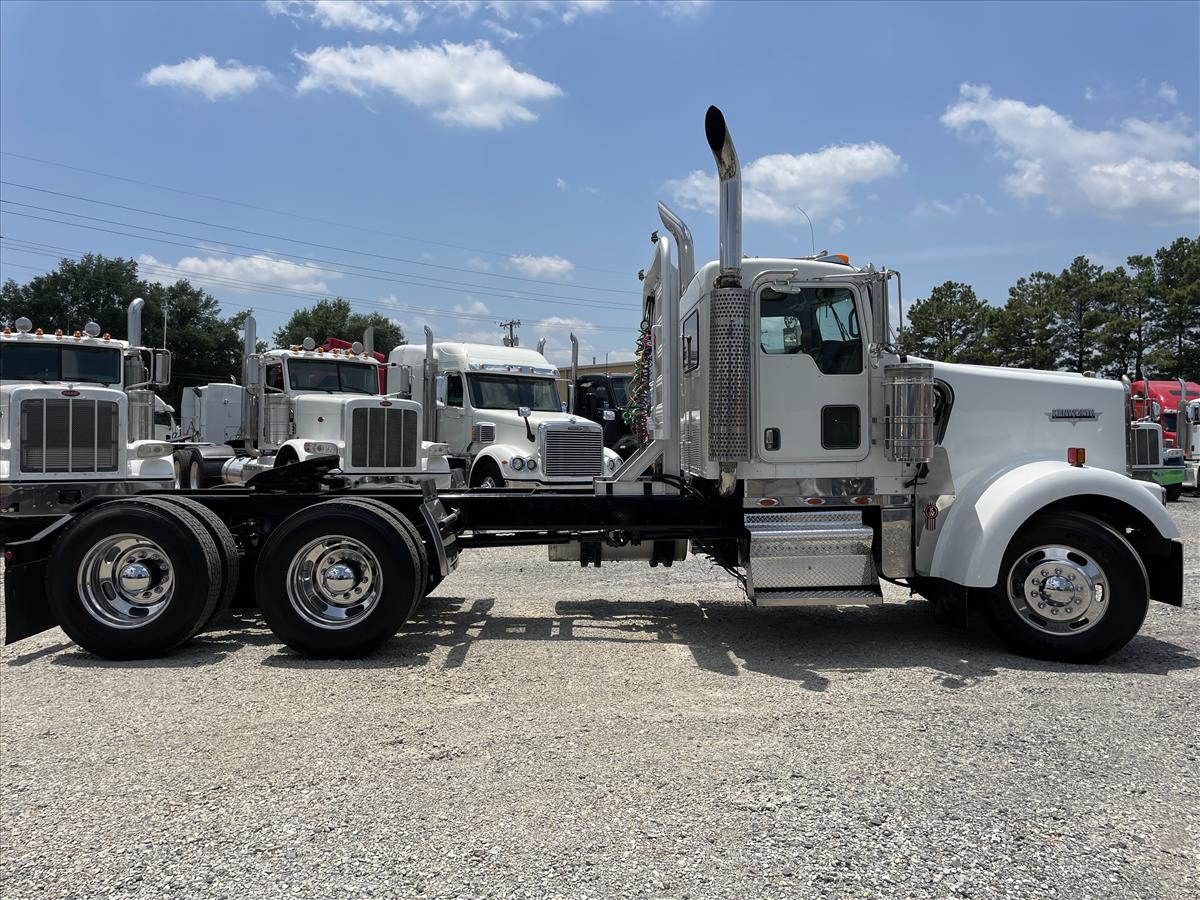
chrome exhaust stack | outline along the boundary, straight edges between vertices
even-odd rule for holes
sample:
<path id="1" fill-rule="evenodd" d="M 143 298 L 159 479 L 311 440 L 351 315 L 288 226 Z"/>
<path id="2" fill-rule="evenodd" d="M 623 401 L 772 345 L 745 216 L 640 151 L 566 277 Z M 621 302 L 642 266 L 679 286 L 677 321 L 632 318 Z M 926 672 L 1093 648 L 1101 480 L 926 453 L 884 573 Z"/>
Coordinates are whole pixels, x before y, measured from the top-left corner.
<path id="1" fill-rule="evenodd" d="M 143 298 L 137 297 L 130 302 L 127 312 L 127 339 L 131 348 L 137 348 L 142 346 L 142 316 L 145 302 Z"/>
<path id="2" fill-rule="evenodd" d="M 740 261 L 742 257 L 741 226 L 741 178 L 738 157 L 723 115 L 717 107 L 710 105 L 705 118 L 705 134 L 716 164 L 720 187 L 720 273 L 714 284 L 710 306 L 708 369 L 708 437 L 709 455 L 719 466 L 719 494 L 728 496 L 735 491 L 737 463 L 750 460 L 750 336 L 752 321 L 750 291 L 742 286 Z"/>
<path id="3" fill-rule="evenodd" d="M 570 381 L 568 385 L 568 402 L 567 412 L 573 413 L 575 408 L 575 395 L 578 376 L 578 367 L 579 345 L 578 340 L 574 333 L 570 333 L 570 341 L 572 348 Z"/>
<path id="4" fill-rule="evenodd" d="M 375 328 L 372 324 L 365 329 L 362 342 L 363 346 L 363 351 L 367 356 L 368 359 L 373 359 L 374 349 L 374 344 Z"/>
<path id="5" fill-rule="evenodd" d="M 688 227 L 679 216 L 672 211 L 666 204 L 660 201 L 658 205 L 658 211 L 663 225 L 675 240 L 679 261 L 679 289 L 681 294 L 685 291 L 695 275 L 694 249 L 692 235 Z"/>
<path id="6" fill-rule="evenodd" d="M 434 351 L 433 331 L 427 324 L 424 328 L 426 350 L 423 364 L 422 397 L 423 441 L 436 441 L 437 401 L 437 363 Z"/>
<path id="7" fill-rule="evenodd" d="M 253 441 L 256 446 L 261 446 L 261 436 L 259 432 L 260 415 L 265 403 L 265 391 L 257 353 L 256 321 L 253 315 L 248 315 L 243 324 L 243 356 L 242 375 L 243 397 L 241 427 L 242 439 Z"/>

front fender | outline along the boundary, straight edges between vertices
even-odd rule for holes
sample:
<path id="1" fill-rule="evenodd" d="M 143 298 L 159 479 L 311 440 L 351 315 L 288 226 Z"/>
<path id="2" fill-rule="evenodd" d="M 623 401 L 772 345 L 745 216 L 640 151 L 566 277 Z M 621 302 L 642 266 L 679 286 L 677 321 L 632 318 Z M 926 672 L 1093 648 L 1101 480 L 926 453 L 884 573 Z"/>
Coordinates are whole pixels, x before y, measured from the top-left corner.
<path id="1" fill-rule="evenodd" d="M 990 588 L 997 583 L 1002 559 L 1014 535 L 1036 512 L 1047 507 L 1069 508 L 1077 501 L 1082 509 L 1094 508 L 1097 501 L 1104 502 L 1119 524 L 1136 525 L 1131 509 L 1148 521 L 1166 542 L 1180 537 L 1177 528 L 1160 500 L 1162 489 L 1109 470 L 1071 466 L 1065 462 L 1044 460 L 1017 465 L 972 491 L 971 487 L 957 497 L 945 515 L 929 574 L 961 586 Z"/>
<path id="2" fill-rule="evenodd" d="M 472 473 L 481 460 L 487 459 L 495 463 L 506 481 L 536 480 L 540 473 L 540 469 L 533 472 L 523 470 L 519 472 L 513 471 L 508 462 L 513 456 L 530 457 L 537 457 L 536 443 L 530 443 L 526 449 L 517 445 L 492 443 L 482 448 L 475 457 L 472 464 Z"/>
<path id="3" fill-rule="evenodd" d="M 281 452 L 287 447 L 296 453 L 297 461 L 302 462 L 314 457 L 332 455 L 325 451 L 317 453 L 306 451 L 304 444 L 313 444 L 317 443 L 332 444 L 337 448 L 336 453 L 340 460 L 344 461 L 345 447 L 344 441 L 332 441 L 328 440 L 318 441 L 312 439 L 294 438 L 283 443 L 277 452 Z"/>

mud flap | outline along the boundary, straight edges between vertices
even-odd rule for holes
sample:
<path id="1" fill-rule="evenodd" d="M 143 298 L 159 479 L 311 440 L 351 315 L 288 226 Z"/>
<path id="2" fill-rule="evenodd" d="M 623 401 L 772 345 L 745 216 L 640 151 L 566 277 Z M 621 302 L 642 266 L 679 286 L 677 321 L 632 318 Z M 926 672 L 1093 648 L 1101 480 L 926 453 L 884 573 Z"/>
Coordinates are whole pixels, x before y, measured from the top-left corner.
<path id="1" fill-rule="evenodd" d="M 10 644 L 50 629 L 57 625 L 50 611 L 46 596 L 46 570 L 49 554 L 61 530 L 72 520 L 73 516 L 65 516 L 31 538 L 6 545 L 4 549 L 5 566 L 4 579 L 5 621 L 5 644 Z"/>
<path id="2" fill-rule="evenodd" d="M 1175 539 L 1168 541 L 1163 541 L 1161 547 L 1163 551 L 1161 561 L 1147 558 L 1146 567 L 1149 577 L 1150 599 L 1180 608 L 1183 604 L 1183 584 L 1184 578 L 1183 545 L 1181 540 Z"/>

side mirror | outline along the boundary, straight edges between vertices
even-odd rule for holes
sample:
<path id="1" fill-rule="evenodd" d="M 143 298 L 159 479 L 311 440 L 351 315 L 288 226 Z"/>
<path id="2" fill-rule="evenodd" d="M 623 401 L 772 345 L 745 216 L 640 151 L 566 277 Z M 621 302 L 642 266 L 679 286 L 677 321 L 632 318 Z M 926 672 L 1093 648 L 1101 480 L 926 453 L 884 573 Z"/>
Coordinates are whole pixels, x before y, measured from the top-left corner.
<path id="1" fill-rule="evenodd" d="M 1152 401 L 1151 406 L 1151 417 L 1154 421 L 1158 421 L 1161 415 L 1161 409 L 1162 411 L 1161 403 L 1157 401 Z"/>
<path id="2" fill-rule="evenodd" d="M 246 387 L 257 387 L 260 383 L 262 379 L 262 371 L 259 357 L 251 357 L 245 368 L 245 375 Z"/>
<path id="3" fill-rule="evenodd" d="M 171 380 L 172 358 L 171 351 L 165 350 L 153 350 L 153 360 L 152 364 L 153 372 L 152 380 L 156 385 L 163 386 L 169 385 Z"/>
<path id="4" fill-rule="evenodd" d="M 526 406 L 522 406 L 518 408 L 518 415 L 523 418 L 527 419 L 531 414 L 531 409 Z"/>
<path id="5" fill-rule="evenodd" d="M 442 408 L 447 405 L 448 391 L 448 377 L 445 375 L 438 375 L 435 380 L 435 390 L 437 407 Z"/>
<path id="6" fill-rule="evenodd" d="M 615 421 L 616 417 L 615 411 L 611 409 L 605 408 L 602 413 L 604 421 L 608 422 Z"/>

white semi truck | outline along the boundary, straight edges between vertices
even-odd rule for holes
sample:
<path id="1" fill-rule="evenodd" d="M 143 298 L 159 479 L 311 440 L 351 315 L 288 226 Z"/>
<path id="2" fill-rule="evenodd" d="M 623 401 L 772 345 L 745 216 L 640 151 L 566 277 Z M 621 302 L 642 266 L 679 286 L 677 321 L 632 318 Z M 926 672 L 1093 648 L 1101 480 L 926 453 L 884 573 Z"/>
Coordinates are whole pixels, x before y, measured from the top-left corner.
<path id="1" fill-rule="evenodd" d="M 28 318 L 20 317 L 0 334 L 0 540 L 32 532 L 91 498 L 122 496 L 172 485 L 171 447 L 157 437 L 155 426 L 156 398 L 154 390 L 170 383 L 170 352 L 141 347 L 141 318 L 144 301 L 138 297 L 128 306 L 128 340 L 115 340 L 93 321 L 71 334 L 34 327 Z"/>
<path id="2" fill-rule="evenodd" d="M 622 459 L 604 446 L 603 427 L 585 418 L 568 414 L 559 399 L 556 384 L 560 372 L 538 351 L 525 348 L 454 342 L 434 342 L 431 330 L 426 326 L 426 346 L 403 345 L 391 351 L 388 390 L 423 401 L 427 440 L 446 444 L 455 485 L 476 488 L 578 488 L 590 490 L 593 478 L 614 474 Z"/>
<path id="3" fill-rule="evenodd" d="M 1130 421 L 1121 383 L 1063 374 L 928 362 L 898 352 L 890 323 L 889 287 L 899 274 L 834 258 L 742 257 L 740 166 L 721 112 L 710 107 L 704 126 L 720 182 L 720 259 L 695 268 L 690 231 L 668 208 L 659 205 L 665 227 L 641 286 L 647 340 L 639 341 L 650 440 L 615 473 L 593 479 L 591 491 L 463 491 L 356 485 L 320 459 L 265 473 L 245 487 L 105 502 L 11 547 L 6 579 L 9 642 L 57 624 L 87 649 L 112 658 L 163 654 L 198 631 L 239 580 L 277 637 L 302 654 L 343 658 L 365 654 L 396 634 L 429 589 L 451 573 L 458 555 L 479 547 L 547 545 L 551 558 L 593 566 L 621 559 L 669 566 L 690 552 L 707 557 L 732 573 L 732 585 L 758 608 L 881 603 L 881 580 L 893 581 L 941 606 L 977 605 L 1018 653 L 1079 663 L 1104 658 L 1135 638 L 1151 601 L 1182 605 L 1184 548 L 1158 486 L 1127 478 Z"/>
<path id="4" fill-rule="evenodd" d="M 264 471 L 320 457 L 336 457 L 337 467 L 356 483 L 382 483 L 434 480 L 449 487 L 449 470 L 443 446 L 421 440 L 422 405 L 404 398 L 380 395 L 380 365 L 369 348 L 357 343 L 349 349 L 324 349 L 307 337 L 301 345 L 261 352 L 257 350 L 256 323 L 251 315 L 244 324 L 243 384 L 213 383 L 184 390 L 174 457 L 177 486 L 192 490 L 216 484 L 239 484 Z"/>
<path id="5" fill-rule="evenodd" d="M 1180 399 L 1177 411 L 1176 443 L 1178 450 L 1182 452 L 1185 469 L 1184 486 L 1194 493 L 1200 492 L 1200 399 L 1186 400 L 1187 394 L 1184 381 L 1180 379 Z"/>

